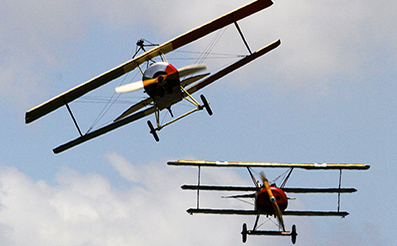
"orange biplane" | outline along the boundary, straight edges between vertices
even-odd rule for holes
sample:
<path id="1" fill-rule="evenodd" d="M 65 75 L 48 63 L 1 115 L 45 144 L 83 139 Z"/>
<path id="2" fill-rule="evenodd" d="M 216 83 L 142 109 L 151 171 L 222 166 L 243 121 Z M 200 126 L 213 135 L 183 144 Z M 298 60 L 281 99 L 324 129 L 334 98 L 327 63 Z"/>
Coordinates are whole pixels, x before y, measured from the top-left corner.
<path id="1" fill-rule="evenodd" d="M 205 109 L 211 116 L 212 112 L 205 97 L 201 95 L 202 104 L 193 98 L 192 94 L 208 85 L 276 48 L 281 44 L 279 40 L 254 52 L 251 51 L 237 22 L 242 19 L 268 7 L 274 3 L 270 0 L 258 0 L 252 2 L 169 41 L 161 45 L 147 45 L 143 39 L 137 42 L 137 47 L 144 52 L 140 55 L 135 54 L 133 58 L 125 63 L 73 88 L 26 112 L 25 120 L 26 124 L 30 123 L 56 110 L 65 105 L 80 135 L 76 138 L 55 148 L 53 153 L 58 153 L 132 122 L 136 121 L 151 114 L 155 114 L 156 122 L 156 127 L 148 120 L 149 129 L 156 141 L 160 141 L 157 132 L 164 127 L 197 111 Z M 149 97 L 131 106 L 112 122 L 96 130 L 89 129 L 86 133 L 82 132 L 69 105 L 73 101 L 135 69 L 138 68 L 142 76 L 142 81 L 140 81 L 117 87 L 115 92 L 122 93 L 143 89 Z M 234 24 L 249 52 L 245 57 L 210 76 L 206 73 L 192 76 L 205 69 L 206 65 L 192 65 L 179 69 L 168 63 L 164 55 L 203 37 L 230 24 Z M 173 117 L 171 106 L 183 100 L 183 98 L 194 105 L 194 109 L 164 124 L 160 124 L 160 110 L 167 109 Z M 146 64 L 147 69 L 142 72 L 140 64 Z M 156 46 L 149 51 L 145 51 L 146 46 Z M 154 58 L 158 58 L 162 61 L 152 64 Z"/>
<path id="2" fill-rule="evenodd" d="M 290 236 L 293 244 L 295 244 L 297 235 L 296 227 L 294 224 L 291 231 L 286 231 L 284 223 L 283 216 L 335 216 L 344 217 L 348 215 L 348 212 L 340 210 L 340 193 L 352 193 L 358 191 L 354 188 L 345 188 L 341 187 L 342 170 L 365 170 L 370 168 L 369 165 L 358 163 L 273 163 L 210 161 L 205 161 L 180 160 L 176 161 L 169 161 L 167 165 L 184 166 L 198 166 L 198 181 L 197 185 L 182 185 L 181 189 L 188 190 L 197 190 L 197 207 L 187 209 L 188 214 L 216 214 L 239 215 L 256 215 L 256 219 L 252 230 L 248 230 L 244 222 L 242 229 L 242 240 L 245 244 L 248 235 L 288 236 Z M 201 185 L 201 167 L 243 167 L 247 168 L 255 186 L 225 186 Z M 294 168 L 313 170 L 337 170 L 340 172 L 339 177 L 339 186 L 334 188 L 317 188 L 285 187 L 285 186 Z M 338 193 L 338 208 L 334 211 L 297 211 L 287 210 L 289 197 L 285 193 Z M 246 199 L 244 198 L 254 199 L 254 209 L 249 210 L 239 209 L 223 209 L 201 208 L 199 203 L 200 191 L 243 191 L 251 193 L 228 196 L 223 196 L 229 198 Z M 262 184 L 254 177 L 252 170 L 253 167 L 262 168 L 289 168 L 285 174 L 285 178 L 278 187 L 276 184 L 270 184 L 263 172 L 260 173 Z M 273 216 L 277 217 L 279 230 L 259 230 L 258 224 L 260 215 Z"/>

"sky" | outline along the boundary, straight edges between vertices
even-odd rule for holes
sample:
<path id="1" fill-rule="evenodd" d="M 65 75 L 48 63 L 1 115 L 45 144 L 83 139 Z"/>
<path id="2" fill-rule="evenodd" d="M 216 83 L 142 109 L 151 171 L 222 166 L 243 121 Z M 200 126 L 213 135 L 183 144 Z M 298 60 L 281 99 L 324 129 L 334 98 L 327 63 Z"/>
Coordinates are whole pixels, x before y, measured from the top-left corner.
<path id="1" fill-rule="evenodd" d="M 397 199 L 394 193 L 397 154 L 396 100 L 396 26 L 395 15 L 397 4 L 392 1 L 342 1 L 278 0 L 270 7 L 240 22 L 240 27 L 253 51 L 281 38 L 281 45 L 275 50 L 202 90 L 215 114 L 210 117 L 204 112 L 197 113 L 160 131 L 158 144 L 151 136 L 145 120 L 155 121 L 153 115 L 57 155 L 52 152 L 53 148 L 78 136 L 77 130 L 64 107 L 28 125 L 24 123 L 25 111 L 130 59 L 134 52 L 136 40 L 144 38 L 154 43 L 162 43 L 250 2 L 241 0 L 221 1 L 119 1 L 115 0 L 79 1 L 5 1 L 0 4 L 0 110 L 2 114 L 0 161 L 0 245 L 242 245 L 240 231 L 243 223 L 253 227 L 255 216 L 188 215 L 185 210 L 196 205 L 196 193 L 179 189 L 182 184 L 193 184 L 197 182 L 196 168 L 167 166 L 167 161 L 182 159 L 276 162 L 354 162 L 371 164 L 369 171 L 343 171 L 343 187 L 357 187 L 358 193 L 342 195 L 341 208 L 351 214 L 345 218 L 285 218 L 286 228 L 296 224 L 298 232 L 297 245 L 393 245 L 397 238 L 393 230 Z M 202 183 L 218 185 L 252 185 L 248 173 L 239 169 L 202 168 Z M 294 170 L 288 185 L 306 187 L 337 187 L 339 172 Z M 294 195 L 297 200 L 290 200 L 288 209 L 336 210 L 337 195 Z M 243 55 L 248 53 L 233 26 L 229 26 L 211 52 Z M 104 105 L 80 100 L 70 104 L 82 129 L 88 129 Z M 224 193 L 201 192 L 200 207 L 251 209 L 252 205 L 232 199 L 221 199 Z M 111 96 L 116 86 L 140 79 L 135 71 L 88 95 L 94 97 Z M 290 244 L 289 238 L 251 236 L 245 245 Z M 191 53 L 174 52 L 166 56 L 177 68 L 192 64 Z M 202 52 L 215 36 L 211 35 L 181 49 L 181 51 Z M 211 73 L 233 61 L 225 58 L 204 60 Z M 113 118 L 128 108 L 128 102 L 111 108 L 107 117 Z M 142 92 L 123 95 L 122 99 L 131 102 L 145 96 Z M 264 170 L 271 180 L 286 170 Z M 177 114 L 188 108 L 182 103 L 174 108 Z M 260 228 L 274 228 L 268 222 Z"/>

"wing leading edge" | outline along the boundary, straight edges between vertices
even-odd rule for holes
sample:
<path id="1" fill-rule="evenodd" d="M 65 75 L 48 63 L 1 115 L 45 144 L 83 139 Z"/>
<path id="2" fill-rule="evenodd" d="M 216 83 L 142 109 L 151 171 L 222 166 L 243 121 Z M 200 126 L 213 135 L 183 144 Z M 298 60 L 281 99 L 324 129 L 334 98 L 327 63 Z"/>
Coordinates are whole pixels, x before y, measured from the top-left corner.
<path id="1" fill-rule="evenodd" d="M 168 53 L 207 35 L 217 30 L 244 18 L 268 7 L 274 3 L 270 0 L 258 0 L 252 2 L 233 11 L 201 26 L 175 38 L 142 54 L 139 56 L 84 83 L 79 85 L 68 91 L 57 96 L 26 112 L 25 119 L 26 124 L 30 123 L 55 110 L 62 106 L 71 102 L 89 92 L 131 71 L 141 64 L 159 55 Z"/>

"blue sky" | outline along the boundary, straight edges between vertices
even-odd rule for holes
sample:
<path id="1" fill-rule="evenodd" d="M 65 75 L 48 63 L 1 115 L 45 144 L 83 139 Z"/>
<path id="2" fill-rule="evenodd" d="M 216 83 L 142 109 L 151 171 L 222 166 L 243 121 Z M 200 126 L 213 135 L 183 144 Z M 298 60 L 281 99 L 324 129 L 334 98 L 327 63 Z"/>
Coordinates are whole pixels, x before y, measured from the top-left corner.
<path id="1" fill-rule="evenodd" d="M 252 226 L 255 217 L 188 215 L 184 210 L 195 205 L 195 193 L 180 190 L 180 184 L 196 182 L 196 169 L 167 167 L 167 160 L 186 159 L 286 162 L 359 162 L 371 164 L 371 170 L 360 172 L 344 172 L 343 185 L 357 187 L 358 193 L 342 196 L 342 209 L 351 212 L 347 218 L 286 218 L 287 227 L 297 224 L 299 234 L 297 244 L 304 245 L 392 245 L 397 240 L 393 231 L 396 199 L 392 189 L 397 185 L 395 180 L 396 140 L 396 87 L 395 3 L 384 1 L 277 1 L 273 6 L 241 22 L 241 27 L 252 49 L 258 49 L 278 39 L 283 43 L 279 48 L 203 90 L 214 112 L 212 118 L 203 112 L 191 116 L 159 132 L 160 142 L 156 143 L 150 135 L 144 119 L 58 155 L 52 154 L 52 148 L 78 136 L 65 107 L 29 125 L 24 125 L 24 115 L 27 110 L 130 59 L 135 50 L 135 42 L 142 37 L 159 44 L 249 2 L 247 1 L 201 1 L 197 3 L 182 1 L 149 1 L 137 3 L 130 1 L 44 1 L 5 1 L 0 9 L 0 107 L 3 117 L 0 154 L 0 245 L 170 245 L 241 245 L 240 233 L 242 222 Z M 211 184 L 251 184 L 248 175 L 244 171 L 233 169 L 204 169 L 203 182 Z M 336 186 L 338 173 L 294 171 L 290 186 Z M 297 196 L 297 200 L 289 202 L 291 209 L 336 209 L 336 196 Z M 242 54 L 247 52 L 232 25 L 225 32 L 212 52 Z M 71 105 L 82 128 L 87 130 L 103 105 L 76 102 Z M 203 193 L 202 206 L 251 208 L 246 204 L 219 198 L 222 194 Z M 246 245 L 269 243 L 288 244 L 289 238 L 250 237 Z M 134 80 L 135 72 L 94 93 L 93 96 L 109 96 L 122 80 Z M 182 50 L 202 52 L 210 41 L 210 36 L 188 46 Z M 179 60 L 185 53 L 172 53 L 167 56 L 176 67 L 188 66 L 191 61 Z M 230 61 L 209 59 L 206 63 L 211 72 Z M 126 104 L 111 110 L 110 117 L 124 111 Z M 265 170 L 271 180 L 283 170 Z M 145 95 L 140 92 L 122 97 L 135 99 Z M 174 108 L 178 112 L 187 108 L 183 105 Z"/>

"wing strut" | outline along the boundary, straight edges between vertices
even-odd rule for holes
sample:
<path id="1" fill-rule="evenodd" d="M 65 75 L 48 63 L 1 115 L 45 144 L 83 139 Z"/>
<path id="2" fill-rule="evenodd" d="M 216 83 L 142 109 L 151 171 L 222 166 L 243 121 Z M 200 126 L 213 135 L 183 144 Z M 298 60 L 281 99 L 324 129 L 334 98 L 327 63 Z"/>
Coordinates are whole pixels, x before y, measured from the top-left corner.
<path id="1" fill-rule="evenodd" d="M 234 23 L 244 43 L 250 54 L 251 56 L 252 54 L 252 52 L 242 32 L 237 22 L 237 21 L 234 20 Z"/>
<path id="2" fill-rule="evenodd" d="M 199 194 L 200 188 L 201 172 L 201 168 L 202 167 L 198 166 L 198 184 L 197 188 L 198 186 L 197 191 L 197 209 L 199 209 Z"/>
<path id="3" fill-rule="evenodd" d="M 341 191 L 340 193 L 341 189 L 342 175 L 342 169 L 340 169 L 339 181 L 338 196 L 338 206 L 337 210 L 339 213 L 340 209 L 340 199 L 341 195 L 340 197 Z"/>
<path id="4" fill-rule="evenodd" d="M 287 175 L 284 180 L 281 186 L 280 187 L 280 188 L 284 188 L 286 184 L 286 183 L 288 180 L 290 176 L 291 175 L 294 168 L 292 167 Z"/>
<path id="5" fill-rule="evenodd" d="M 82 135 L 83 137 L 83 135 L 74 116 L 71 110 L 69 104 L 68 106 L 68 102 L 64 99 L 64 102 L 69 113 L 70 114 L 73 121 L 81 137 Z"/>

